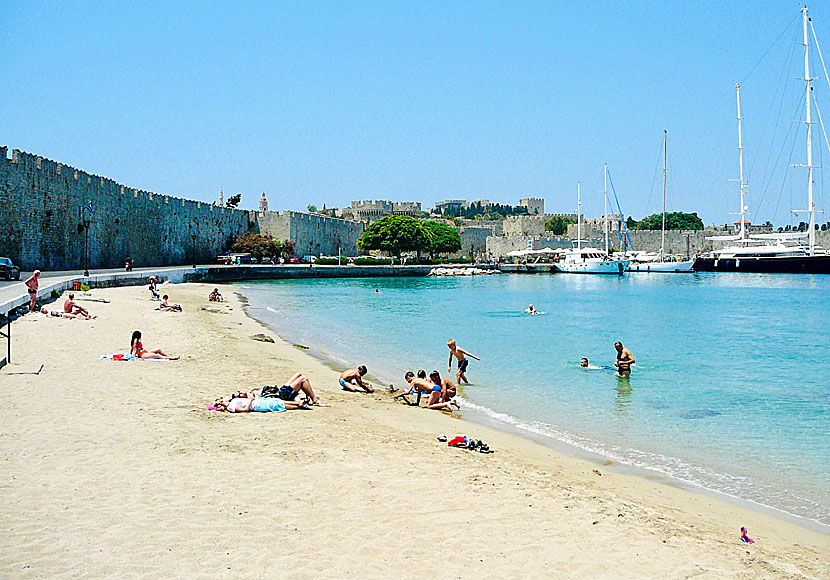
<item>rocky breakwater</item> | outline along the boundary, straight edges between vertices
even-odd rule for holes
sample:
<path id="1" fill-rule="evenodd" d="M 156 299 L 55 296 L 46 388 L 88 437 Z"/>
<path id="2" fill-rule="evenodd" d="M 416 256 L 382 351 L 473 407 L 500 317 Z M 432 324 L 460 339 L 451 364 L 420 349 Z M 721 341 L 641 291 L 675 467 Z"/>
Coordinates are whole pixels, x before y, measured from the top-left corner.
<path id="1" fill-rule="evenodd" d="M 454 268 L 450 267 L 437 267 L 430 270 L 427 276 L 464 276 L 485 275 L 500 274 L 500 270 L 488 269 L 484 269 L 472 267 L 458 267 Z"/>

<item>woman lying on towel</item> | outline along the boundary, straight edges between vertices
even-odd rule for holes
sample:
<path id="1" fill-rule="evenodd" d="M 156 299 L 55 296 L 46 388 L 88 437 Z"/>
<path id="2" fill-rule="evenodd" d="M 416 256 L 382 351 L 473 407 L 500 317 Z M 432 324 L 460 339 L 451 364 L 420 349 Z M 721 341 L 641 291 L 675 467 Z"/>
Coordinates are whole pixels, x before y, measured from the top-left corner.
<path id="1" fill-rule="evenodd" d="M 259 396 L 261 389 L 254 389 L 249 393 L 239 392 L 229 397 L 221 397 L 215 400 L 212 407 L 209 409 L 224 412 L 237 413 L 254 412 L 283 412 L 288 410 L 311 409 L 310 401 L 306 400 L 301 402 L 292 400 L 284 400 L 273 397 L 263 397 Z"/>
<path id="2" fill-rule="evenodd" d="M 141 332 L 137 330 L 132 333 L 131 341 L 130 354 L 136 358 L 151 359 L 157 359 L 178 360 L 180 356 L 169 356 L 160 349 L 148 350 L 144 348 L 141 342 Z"/>

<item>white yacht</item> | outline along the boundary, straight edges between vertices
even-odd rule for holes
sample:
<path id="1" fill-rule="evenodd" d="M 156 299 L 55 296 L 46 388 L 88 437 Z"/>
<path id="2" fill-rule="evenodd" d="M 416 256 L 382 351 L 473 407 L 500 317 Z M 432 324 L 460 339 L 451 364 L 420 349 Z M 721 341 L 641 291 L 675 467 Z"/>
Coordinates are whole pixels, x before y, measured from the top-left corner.
<path id="1" fill-rule="evenodd" d="M 581 192 L 580 185 L 578 182 L 578 223 L 576 247 L 565 251 L 560 261 L 556 263 L 557 272 L 570 273 L 597 274 L 606 274 L 623 275 L 629 261 L 616 259 L 609 256 L 608 252 L 597 248 L 582 247 L 581 230 Z"/>
<path id="2" fill-rule="evenodd" d="M 641 252 L 628 264 L 627 272 L 664 273 L 693 273 L 694 261 L 683 261 L 665 253 L 665 240 L 666 200 L 667 144 L 667 133 L 664 129 L 664 155 L 663 178 L 663 202 L 661 236 L 661 247 L 659 253 L 649 253 Z"/>
<path id="3" fill-rule="evenodd" d="M 561 261 L 555 264 L 559 272 L 570 273 L 611 274 L 622 275 L 630 261 L 624 260 L 612 259 L 600 249 L 587 247 L 585 248 L 578 247 L 570 250 L 566 250 Z"/>

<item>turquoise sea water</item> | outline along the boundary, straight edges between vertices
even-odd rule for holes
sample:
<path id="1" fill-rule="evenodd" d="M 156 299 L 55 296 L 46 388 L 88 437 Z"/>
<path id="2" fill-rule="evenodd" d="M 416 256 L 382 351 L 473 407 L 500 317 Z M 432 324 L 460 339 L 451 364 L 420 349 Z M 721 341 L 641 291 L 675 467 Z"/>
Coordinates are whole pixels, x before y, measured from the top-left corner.
<path id="1" fill-rule="evenodd" d="M 830 276 L 725 274 L 596 276 L 504 274 L 469 278 L 429 278 L 290 280 L 240 284 L 239 291 L 250 300 L 248 312 L 288 340 L 311 346 L 314 351 L 344 364 L 366 364 L 376 381 L 403 386 L 405 370 L 447 371 L 449 337 L 483 360 L 471 362 L 468 375 L 473 384 L 463 390 L 467 412 L 482 413 L 513 428 L 563 442 L 626 464 L 654 471 L 830 525 Z M 578 362 L 583 355 L 596 365 L 613 365 L 616 339 L 632 350 L 638 362 L 629 380 L 616 377 L 612 371 L 580 369 Z M 521 314 L 530 302 L 546 314 L 535 316 Z"/>

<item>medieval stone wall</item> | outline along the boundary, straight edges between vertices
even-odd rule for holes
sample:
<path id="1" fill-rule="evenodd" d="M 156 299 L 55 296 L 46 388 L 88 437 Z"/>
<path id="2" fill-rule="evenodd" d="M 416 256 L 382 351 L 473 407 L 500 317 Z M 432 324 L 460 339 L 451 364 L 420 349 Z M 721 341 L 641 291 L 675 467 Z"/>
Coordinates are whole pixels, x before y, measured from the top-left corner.
<path id="1" fill-rule="evenodd" d="M 85 242 L 88 243 L 88 267 L 93 268 L 121 267 L 126 257 L 132 257 L 135 266 L 184 264 L 193 261 L 210 262 L 223 250 L 229 239 L 257 227 L 256 213 L 227 209 L 204 203 L 127 187 L 109 179 L 82 171 L 42 157 L 14 150 L 10 159 L 7 147 L 0 147 L 0 256 L 9 257 L 24 270 L 68 270 L 85 268 Z"/>

